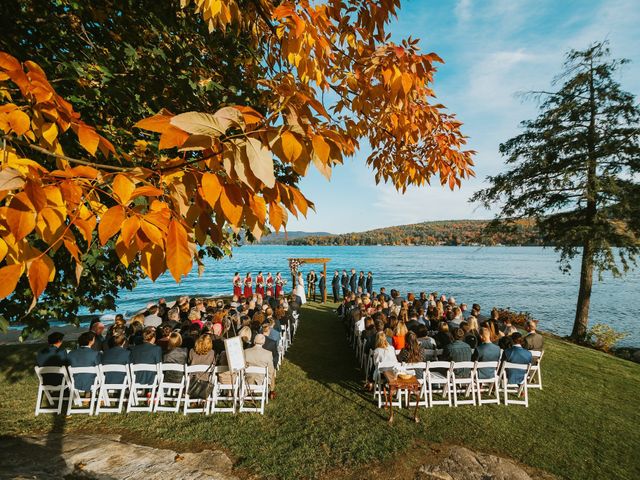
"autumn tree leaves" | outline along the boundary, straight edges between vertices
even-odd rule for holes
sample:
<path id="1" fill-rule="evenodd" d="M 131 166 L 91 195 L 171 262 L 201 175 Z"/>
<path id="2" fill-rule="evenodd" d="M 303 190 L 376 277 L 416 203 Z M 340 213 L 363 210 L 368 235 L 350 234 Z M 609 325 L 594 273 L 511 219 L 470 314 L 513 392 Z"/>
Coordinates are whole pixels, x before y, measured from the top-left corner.
<path id="1" fill-rule="evenodd" d="M 34 62 L 0 53 L 0 162 L 0 299 L 12 294 L 21 275 L 27 275 L 35 300 L 57 274 L 52 252 L 66 248 L 74 262 L 78 279 L 88 250 L 96 245 L 114 249 L 122 266 L 140 269 L 153 280 L 168 269 L 177 282 L 202 260 L 206 246 L 227 244 L 229 232 L 244 230 L 257 239 L 270 227 L 276 230 L 286 227 L 289 215 L 305 215 L 313 205 L 297 187 L 297 180 L 307 174 L 311 165 L 329 179 L 332 170 L 366 141 L 373 149 L 366 161 L 379 181 L 390 182 L 399 190 L 428 183 L 433 175 L 453 189 L 473 173 L 472 152 L 465 150 L 459 122 L 433 101 L 432 82 L 438 55 L 420 53 L 417 40 L 390 43 L 386 27 L 399 8 L 399 0 L 344 2 L 340 0 L 284 2 L 261 0 L 239 3 L 233 0 L 183 1 L 183 8 L 193 11 L 211 30 L 242 31 L 262 56 L 254 58 L 264 75 L 254 84 L 264 99 L 259 105 L 221 105 L 216 111 L 175 113 L 163 110 L 130 126 L 140 137 L 132 151 L 119 151 L 93 126 L 85 124 L 70 103 L 56 93 L 45 73 Z M 88 154 L 83 158 L 67 157 L 60 142 L 62 135 L 72 135 Z"/>

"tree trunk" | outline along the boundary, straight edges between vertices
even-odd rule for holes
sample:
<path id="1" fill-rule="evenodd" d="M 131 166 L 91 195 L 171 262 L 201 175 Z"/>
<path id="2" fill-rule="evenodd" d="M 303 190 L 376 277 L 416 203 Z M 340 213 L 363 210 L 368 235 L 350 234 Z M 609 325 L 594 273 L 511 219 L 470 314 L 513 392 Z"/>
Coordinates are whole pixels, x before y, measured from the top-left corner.
<path id="1" fill-rule="evenodd" d="M 571 338 L 576 341 L 584 340 L 587 330 L 593 279 L 593 247 L 591 241 L 587 240 L 583 247 L 580 280 L 580 285 L 577 303 L 576 312 Z"/>

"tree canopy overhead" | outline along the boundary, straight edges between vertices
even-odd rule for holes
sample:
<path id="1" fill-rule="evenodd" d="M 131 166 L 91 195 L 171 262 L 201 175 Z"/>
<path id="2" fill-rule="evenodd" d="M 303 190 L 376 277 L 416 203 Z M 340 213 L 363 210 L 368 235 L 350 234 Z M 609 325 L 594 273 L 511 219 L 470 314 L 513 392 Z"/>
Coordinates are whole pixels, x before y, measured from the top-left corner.
<path id="1" fill-rule="evenodd" d="M 545 243 L 554 245 L 561 254 L 561 264 L 566 272 L 570 260 L 581 253 L 580 287 L 572 338 L 583 340 L 587 331 L 593 272 L 610 270 L 616 276 L 624 273 L 633 265 L 640 250 L 640 185 L 637 178 L 640 173 L 640 109 L 633 95 L 624 91 L 615 78 L 615 72 L 627 61 L 610 59 L 607 43 L 597 43 L 583 51 L 572 51 L 567 54 L 564 70 L 554 83 L 558 90 L 538 93 L 542 100 L 539 117 L 522 123 L 524 132 L 500 145 L 501 153 L 507 157 L 508 170 L 494 177 L 489 177 L 490 187 L 477 193 L 472 200 L 482 202 L 487 206 L 502 202 L 499 222 L 508 223 L 515 219 L 530 217 L 535 219 Z"/>
<path id="2" fill-rule="evenodd" d="M 61 50 L 76 48 L 88 61 L 58 67 L 56 50 L 39 54 L 50 59 L 36 63 L 24 55 L 41 47 L 14 36 L 0 56 L 0 128 L 2 133 L 2 169 L 0 175 L 0 297 L 9 297 L 25 274 L 35 301 L 62 269 L 55 252 L 66 251 L 79 279 L 89 251 L 115 251 L 123 267 L 137 266 L 154 281 L 167 268 L 178 282 L 206 252 L 208 246 L 225 244 L 227 229 L 245 229 L 256 238 L 271 225 L 276 231 L 286 225 L 288 214 L 305 214 L 313 205 L 295 185 L 312 164 L 329 179 L 332 170 L 366 141 L 373 149 L 367 161 L 378 181 L 390 182 L 402 192 L 410 185 L 424 186 L 434 176 L 452 189 L 473 174 L 472 152 L 465 149 L 459 122 L 436 101 L 432 86 L 436 64 L 442 60 L 434 53 L 420 53 L 417 39 L 391 43 L 386 27 L 399 8 L 399 0 L 322 1 L 318 2 L 205 0 L 183 3 L 173 16 L 161 6 L 145 30 L 151 45 L 164 42 L 158 49 L 122 45 L 124 36 L 138 18 L 114 22 L 115 1 L 80 7 L 74 2 L 53 2 L 62 16 L 75 15 L 61 37 L 70 40 Z M 185 62 L 180 73 L 146 81 L 144 63 L 161 62 L 164 54 L 188 55 L 172 43 L 192 41 L 203 53 Z M 65 85 L 63 97 L 49 77 L 72 68 L 84 70 L 91 93 L 75 98 L 73 85 Z M 193 92 L 210 87 L 218 94 L 187 102 L 165 94 L 176 90 L 172 77 L 188 82 Z M 180 31 L 189 20 L 209 29 L 211 37 L 190 37 Z M 231 50 L 209 73 L 208 49 Z M 117 74 L 139 78 L 140 89 L 118 88 Z M 131 118 L 143 110 L 159 110 L 153 117 Z M 110 52 L 103 38 L 112 38 L 116 47 Z M 127 96 L 133 96 L 135 108 L 126 108 Z M 50 2 L 29 2 L 51 8 Z M 117 16 L 131 13 L 124 7 Z"/>

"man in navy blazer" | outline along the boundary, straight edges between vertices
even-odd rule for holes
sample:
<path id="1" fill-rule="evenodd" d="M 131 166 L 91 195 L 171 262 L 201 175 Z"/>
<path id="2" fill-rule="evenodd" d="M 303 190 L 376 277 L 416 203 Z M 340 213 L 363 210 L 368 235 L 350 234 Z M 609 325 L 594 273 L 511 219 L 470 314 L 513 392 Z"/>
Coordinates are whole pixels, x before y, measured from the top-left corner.
<path id="1" fill-rule="evenodd" d="M 480 335 L 481 343 L 477 346 L 475 356 L 476 356 L 475 360 L 479 362 L 488 362 L 493 361 L 497 362 L 500 360 L 501 352 L 499 347 L 491 342 L 490 337 L 490 331 L 487 327 L 480 328 Z M 495 370 L 491 368 L 481 368 L 477 370 L 478 378 L 483 379 L 491 378 L 494 376 Z"/>
<path id="2" fill-rule="evenodd" d="M 100 353 L 92 349 L 95 339 L 95 334 L 90 331 L 81 334 L 78 338 L 78 348 L 70 352 L 68 355 L 69 366 L 74 367 L 91 367 L 98 366 L 100 362 Z M 85 373 L 79 373 L 74 376 L 74 384 L 76 389 L 82 391 L 90 391 L 92 385 L 96 376 L 95 374 Z"/>
<path id="3" fill-rule="evenodd" d="M 514 346 L 504 351 L 504 357 L 507 362 L 526 365 L 532 363 L 532 354 L 522 346 L 523 344 L 523 336 L 519 333 L 513 333 L 512 336 Z M 506 369 L 508 384 L 521 384 L 524 380 L 525 372 L 524 370 Z"/>
<path id="4" fill-rule="evenodd" d="M 351 276 L 349 281 L 349 285 L 352 293 L 357 293 L 357 276 L 356 271 L 355 269 L 351 269 Z"/>
<path id="5" fill-rule="evenodd" d="M 109 340 L 109 348 L 102 354 L 101 361 L 101 365 L 126 365 L 130 363 L 131 351 L 123 347 L 124 346 L 126 339 L 123 331 L 115 331 Z M 110 384 L 120 384 L 124 381 L 125 373 L 117 372 L 108 372 L 105 376 L 105 383 Z"/>
<path id="6" fill-rule="evenodd" d="M 156 329 L 153 327 L 146 327 L 143 331 L 143 343 L 139 345 L 134 346 L 131 351 L 131 364 L 159 364 L 162 360 L 162 350 L 159 346 L 155 345 L 156 335 Z M 155 372 L 148 372 L 139 372 L 134 380 L 135 382 L 147 385 L 153 384 L 155 380 L 156 374 Z"/>
<path id="7" fill-rule="evenodd" d="M 68 362 L 67 354 L 66 350 L 62 348 L 62 343 L 64 336 L 64 334 L 60 332 L 52 332 L 48 337 L 48 346 L 37 353 L 36 360 L 37 367 L 53 367 L 66 366 Z M 43 382 L 47 385 L 60 385 L 62 382 L 62 375 L 58 374 L 43 374 Z"/>

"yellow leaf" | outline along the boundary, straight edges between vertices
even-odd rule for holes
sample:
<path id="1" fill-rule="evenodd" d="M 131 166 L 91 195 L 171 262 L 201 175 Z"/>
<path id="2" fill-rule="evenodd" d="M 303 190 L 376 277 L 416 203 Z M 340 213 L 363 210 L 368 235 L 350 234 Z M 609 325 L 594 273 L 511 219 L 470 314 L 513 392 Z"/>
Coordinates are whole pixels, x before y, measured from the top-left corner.
<path id="1" fill-rule="evenodd" d="M 284 210 L 277 203 L 273 202 L 269 204 L 269 222 L 274 228 L 277 233 L 282 226 L 284 219 Z"/>
<path id="2" fill-rule="evenodd" d="M 96 132 L 94 128 L 87 125 L 81 122 L 78 126 L 77 133 L 80 144 L 92 155 L 95 155 L 97 149 L 100 141 L 100 135 Z"/>
<path id="3" fill-rule="evenodd" d="M 187 232 L 181 224 L 174 219 L 170 222 L 168 230 L 166 254 L 166 260 L 167 266 L 175 280 L 179 283 L 183 275 L 187 275 L 191 270 L 192 266 L 192 256 L 189 248 Z"/>
<path id="4" fill-rule="evenodd" d="M 124 208 L 119 204 L 108 209 L 106 213 L 101 218 L 98 227 L 98 234 L 101 245 L 105 245 L 111 237 L 112 237 L 120 230 L 125 218 L 125 213 Z"/>
<path id="5" fill-rule="evenodd" d="M 321 135 L 313 135 L 312 142 L 314 153 L 317 157 L 322 163 L 327 164 L 329 160 L 330 154 L 330 146 Z"/>
<path id="6" fill-rule="evenodd" d="M 404 72 L 406 73 L 403 73 L 401 78 L 402 88 L 405 94 L 406 95 L 411 89 L 413 85 L 413 79 L 411 75 L 411 74 Z"/>
<path id="7" fill-rule="evenodd" d="M 55 122 L 51 123 L 46 123 L 42 126 L 41 131 L 42 137 L 50 144 L 48 145 L 52 145 L 56 139 L 58 135 L 58 128 Z"/>
<path id="8" fill-rule="evenodd" d="M 153 223 L 147 220 L 146 218 L 149 214 L 147 216 L 143 217 L 140 223 L 140 227 L 148 239 L 156 245 L 163 246 L 163 242 L 164 236 L 162 231 Z"/>
<path id="9" fill-rule="evenodd" d="M 133 262 L 136 257 L 138 253 L 138 247 L 136 242 L 131 242 L 129 246 L 125 246 L 120 235 L 116 241 L 116 252 L 122 264 L 126 267 L 128 267 L 132 261 Z"/>
<path id="10" fill-rule="evenodd" d="M 0 262 L 4 259 L 8 251 L 8 247 L 6 242 L 1 238 L 0 239 Z"/>

